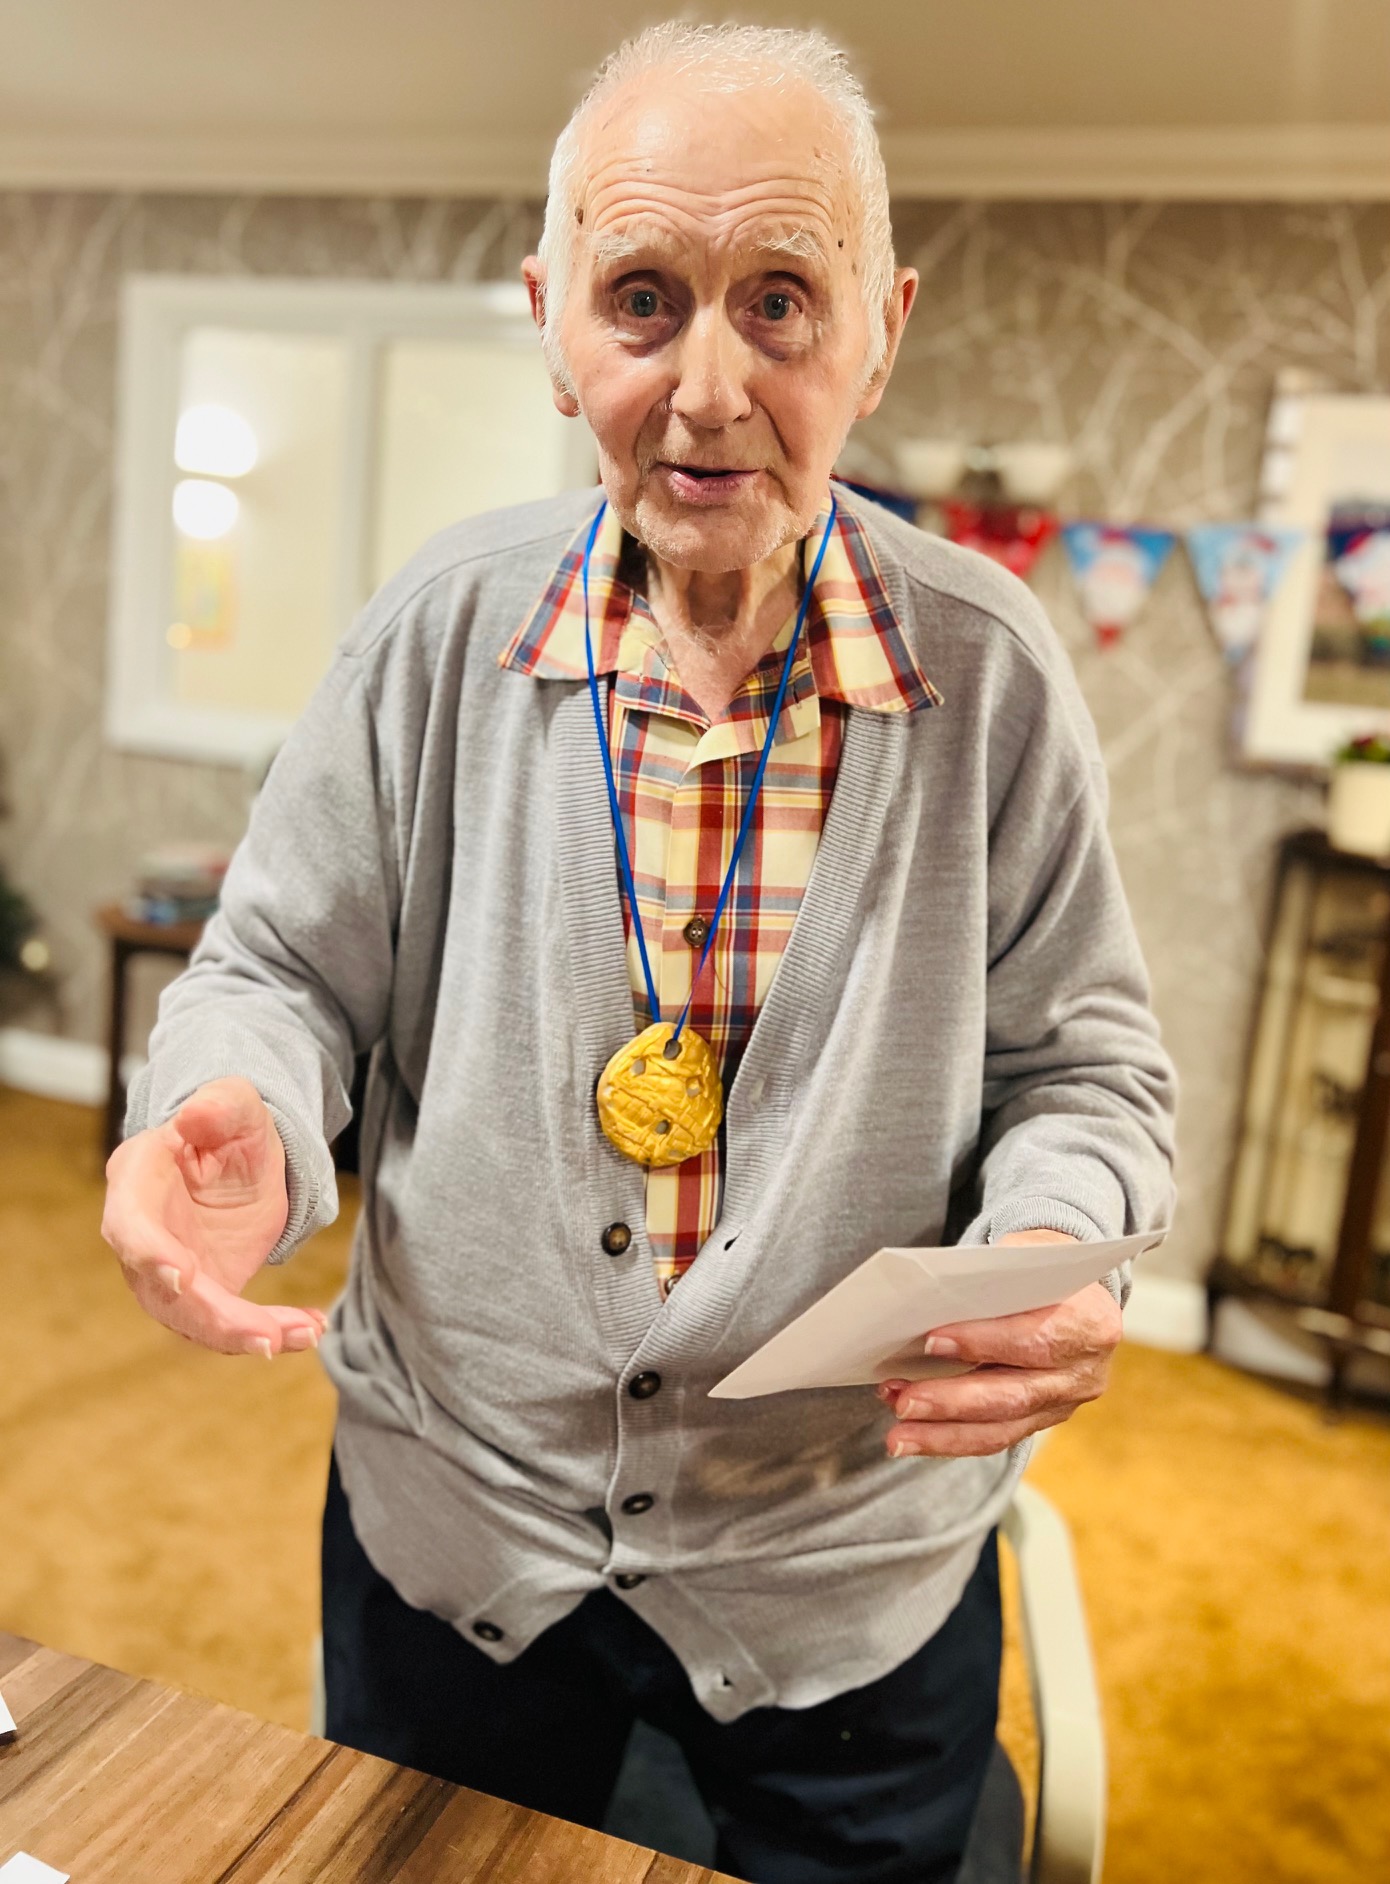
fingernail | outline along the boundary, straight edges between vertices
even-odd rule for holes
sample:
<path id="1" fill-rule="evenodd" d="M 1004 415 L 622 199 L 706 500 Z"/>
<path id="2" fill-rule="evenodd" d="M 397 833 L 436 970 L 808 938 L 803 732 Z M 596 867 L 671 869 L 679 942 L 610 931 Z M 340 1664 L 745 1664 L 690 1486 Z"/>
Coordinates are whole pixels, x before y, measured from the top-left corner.
<path id="1" fill-rule="evenodd" d="M 909 1440 L 899 1437 L 895 1437 L 889 1443 L 889 1453 L 896 1458 L 918 1455 L 918 1448 Z"/>
<path id="2" fill-rule="evenodd" d="M 926 1338 L 925 1351 L 929 1356 L 957 1357 L 960 1351 L 958 1343 L 949 1337 L 933 1335 Z"/>
<path id="3" fill-rule="evenodd" d="M 259 1353 L 267 1360 L 271 1360 L 274 1356 L 269 1338 L 265 1337 L 253 1338 L 250 1346 L 252 1352 Z"/>
<path id="4" fill-rule="evenodd" d="M 317 1347 L 319 1339 L 319 1331 L 311 1326 L 290 1329 L 284 1337 L 284 1345 L 292 1351 L 302 1351 Z"/>
<path id="5" fill-rule="evenodd" d="M 159 1280 L 174 1295 L 180 1295 L 182 1291 L 182 1278 L 179 1270 L 171 1265 L 163 1265 L 158 1267 L 156 1272 Z"/>

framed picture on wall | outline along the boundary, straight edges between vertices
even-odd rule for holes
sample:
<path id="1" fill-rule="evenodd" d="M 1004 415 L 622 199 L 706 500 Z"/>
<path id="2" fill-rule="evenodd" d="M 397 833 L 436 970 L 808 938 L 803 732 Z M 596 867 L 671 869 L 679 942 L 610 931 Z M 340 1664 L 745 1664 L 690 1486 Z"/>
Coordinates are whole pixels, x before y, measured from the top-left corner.
<path id="1" fill-rule="evenodd" d="M 1288 378 L 1281 381 L 1272 406 L 1262 480 L 1260 521 L 1306 532 L 1270 605 L 1251 664 L 1241 728 L 1242 755 L 1255 765 L 1324 768 L 1344 741 L 1370 731 L 1390 732 L 1390 396 L 1331 392 Z"/>

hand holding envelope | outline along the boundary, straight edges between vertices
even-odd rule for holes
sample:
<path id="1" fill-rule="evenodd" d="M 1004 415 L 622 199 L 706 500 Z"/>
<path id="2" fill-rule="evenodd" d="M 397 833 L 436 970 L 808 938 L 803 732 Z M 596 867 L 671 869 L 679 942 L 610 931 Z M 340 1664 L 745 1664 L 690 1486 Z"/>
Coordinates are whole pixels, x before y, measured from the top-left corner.
<path id="1" fill-rule="evenodd" d="M 1079 1243 L 1053 1232 L 1034 1229 L 987 1246 L 878 1251 L 711 1390 L 714 1397 L 744 1397 L 796 1388 L 877 1383 L 902 1422 L 887 1435 L 889 1451 L 957 1456 L 992 1454 L 1059 1420 L 1102 1391 L 1111 1355 L 1121 1336 L 1120 1308 L 1099 1281 L 1108 1271 L 1163 1241 L 1164 1230 L 1103 1242 Z M 956 1358 L 927 1354 L 926 1335 L 949 1326 L 959 1345 Z"/>

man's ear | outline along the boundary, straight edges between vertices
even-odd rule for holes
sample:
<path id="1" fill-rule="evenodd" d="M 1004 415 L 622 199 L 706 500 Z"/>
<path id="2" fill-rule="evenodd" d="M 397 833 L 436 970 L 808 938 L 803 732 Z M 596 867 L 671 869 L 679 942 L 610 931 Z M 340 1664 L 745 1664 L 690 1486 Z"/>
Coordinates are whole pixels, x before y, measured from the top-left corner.
<path id="1" fill-rule="evenodd" d="M 919 283 L 919 273 L 913 268 L 901 268 L 895 271 L 894 283 L 885 312 L 886 345 L 882 361 L 865 386 L 855 417 L 856 421 L 870 415 L 878 406 L 892 370 L 905 324 L 915 300 Z"/>
<path id="2" fill-rule="evenodd" d="M 527 288 L 532 314 L 544 342 L 546 338 L 546 271 L 538 256 L 527 256 L 522 265 L 522 274 Z M 573 394 L 558 382 L 552 369 L 550 373 L 553 399 L 557 409 L 565 416 L 578 417 L 580 408 Z M 549 365 L 551 354 L 547 347 L 546 356 Z"/>

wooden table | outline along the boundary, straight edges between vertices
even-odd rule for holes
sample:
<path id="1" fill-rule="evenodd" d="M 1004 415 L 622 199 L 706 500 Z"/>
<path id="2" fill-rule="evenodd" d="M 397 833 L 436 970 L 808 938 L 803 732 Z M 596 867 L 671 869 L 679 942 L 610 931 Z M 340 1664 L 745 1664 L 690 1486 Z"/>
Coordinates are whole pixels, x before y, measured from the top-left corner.
<path id="1" fill-rule="evenodd" d="M 134 955 L 145 953 L 168 955 L 186 959 L 198 941 L 204 926 L 202 921 L 157 924 L 136 920 L 126 915 L 118 902 L 100 906 L 93 915 L 97 926 L 111 945 L 110 1009 L 108 1025 L 110 1068 L 103 1134 L 103 1155 L 107 1159 L 120 1141 L 127 1098 L 120 1071 L 124 1046 L 128 966 Z"/>
<path id="2" fill-rule="evenodd" d="M 256 1718 L 0 1632 L 0 1690 L 18 1726 L 18 1738 L 0 1749 L 0 1864 L 19 1849 L 71 1876 L 74 1884 L 473 1884 L 721 1884 L 720 1875 Z"/>

